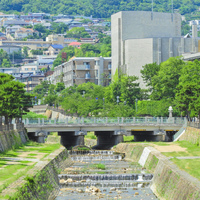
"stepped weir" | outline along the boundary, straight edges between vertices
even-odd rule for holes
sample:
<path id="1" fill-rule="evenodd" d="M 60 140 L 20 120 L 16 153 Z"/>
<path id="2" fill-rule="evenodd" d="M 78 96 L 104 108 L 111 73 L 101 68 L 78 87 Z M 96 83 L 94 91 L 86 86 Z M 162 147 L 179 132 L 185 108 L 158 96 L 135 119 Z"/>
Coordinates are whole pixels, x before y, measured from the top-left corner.
<path id="1" fill-rule="evenodd" d="M 157 199 L 151 190 L 150 187 L 153 178 L 153 174 L 147 173 L 145 169 L 141 167 L 138 163 L 131 163 L 125 160 L 123 154 L 117 154 L 112 151 L 102 150 L 74 151 L 70 150 L 69 153 L 74 163 L 72 166 L 67 168 L 58 176 L 60 184 L 60 192 L 56 199 L 56 200 L 73 199 L 100 199 L 129 199 L 136 198 L 145 200 L 150 199 Z"/>

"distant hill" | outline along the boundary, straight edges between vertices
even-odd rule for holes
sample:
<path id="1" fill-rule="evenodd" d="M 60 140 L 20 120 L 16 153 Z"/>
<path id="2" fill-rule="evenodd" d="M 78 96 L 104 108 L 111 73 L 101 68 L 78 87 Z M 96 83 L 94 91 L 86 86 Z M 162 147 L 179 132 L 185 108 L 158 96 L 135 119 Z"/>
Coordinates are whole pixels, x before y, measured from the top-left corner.
<path id="1" fill-rule="evenodd" d="M 152 0 L 0 0 L 0 9 L 3 13 L 3 11 L 7 11 L 11 12 L 15 11 L 27 13 L 30 12 L 42 12 L 54 14 L 58 14 L 81 15 L 89 16 L 92 15 L 93 17 L 108 18 L 113 14 L 119 11 L 123 11 L 128 10 L 133 11 L 137 10 L 144 11 L 150 11 L 152 6 L 151 4 Z M 200 14 L 198 10 L 200 6 L 200 0 L 175 0 L 174 3 L 174 9 L 177 10 L 180 14 L 184 15 L 188 14 L 189 16 L 193 12 L 195 16 L 200 16 Z M 171 0 L 154 0 L 154 11 L 161 12 L 171 12 Z"/>

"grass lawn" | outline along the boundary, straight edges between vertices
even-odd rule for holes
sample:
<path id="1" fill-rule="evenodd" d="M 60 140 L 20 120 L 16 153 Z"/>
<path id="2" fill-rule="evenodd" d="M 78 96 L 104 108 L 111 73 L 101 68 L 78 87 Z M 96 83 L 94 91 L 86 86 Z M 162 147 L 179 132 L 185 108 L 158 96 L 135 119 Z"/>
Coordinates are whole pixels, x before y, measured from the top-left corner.
<path id="1" fill-rule="evenodd" d="M 86 134 L 84 138 L 93 139 L 97 139 L 96 134 L 95 136 L 94 132 L 87 132 L 87 136 Z"/>
<path id="2" fill-rule="evenodd" d="M 165 152 L 161 153 L 168 157 L 174 157 L 170 159 L 181 169 L 185 171 L 194 177 L 198 178 L 200 181 L 200 159 L 178 159 L 175 157 L 187 157 L 192 156 L 190 157 L 196 156 L 200 156 L 200 146 L 195 145 L 187 141 L 179 141 L 173 143 L 176 144 L 184 148 L 186 148 L 186 151 L 167 152 Z"/>
<path id="3" fill-rule="evenodd" d="M 181 169 L 185 171 L 194 177 L 195 177 L 200 180 L 200 159 L 181 159 L 181 160 L 176 158 L 172 158 L 171 161 L 172 161 Z"/>
<path id="4" fill-rule="evenodd" d="M 35 166 L 36 162 L 29 161 L 25 160 L 29 158 L 35 159 L 39 159 L 38 158 L 41 160 L 43 159 L 51 153 L 60 148 L 61 145 L 58 143 L 53 144 L 45 143 L 38 143 L 30 141 L 25 144 L 17 149 L 12 150 L 2 153 L 0 153 L 0 192 L 7 187 L 7 186 L 15 181 L 22 176 L 24 176 L 29 170 Z M 2 159 L 6 157 L 13 158 L 23 158 L 23 160 L 18 160 Z"/>
<path id="5" fill-rule="evenodd" d="M 130 136 L 123 136 L 124 142 L 132 142 L 134 140 L 134 136 L 132 135 Z"/>

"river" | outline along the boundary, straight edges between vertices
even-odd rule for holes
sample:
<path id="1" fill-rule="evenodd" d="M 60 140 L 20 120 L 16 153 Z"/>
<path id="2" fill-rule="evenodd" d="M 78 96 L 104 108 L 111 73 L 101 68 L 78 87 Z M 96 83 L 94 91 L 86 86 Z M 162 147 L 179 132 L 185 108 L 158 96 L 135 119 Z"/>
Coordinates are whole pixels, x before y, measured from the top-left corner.
<path id="1" fill-rule="evenodd" d="M 121 154 L 116 154 L 112 151 L 69 151 L 69 152 L 74 163 L 71 167 L 66 168 L 59 176 L 60 184 L 60 190 L 59 194 L 56 198 L 56 200 L 75 200 L 82 199 L 80 200 L 107 199 L 105 200 L 122 199 L 154 200 L 158 198 L 153 194 L 150 188 L 151 181 L 154 175 L 149 173 L 137 163 L 132 163 L 125 160 Z"/>

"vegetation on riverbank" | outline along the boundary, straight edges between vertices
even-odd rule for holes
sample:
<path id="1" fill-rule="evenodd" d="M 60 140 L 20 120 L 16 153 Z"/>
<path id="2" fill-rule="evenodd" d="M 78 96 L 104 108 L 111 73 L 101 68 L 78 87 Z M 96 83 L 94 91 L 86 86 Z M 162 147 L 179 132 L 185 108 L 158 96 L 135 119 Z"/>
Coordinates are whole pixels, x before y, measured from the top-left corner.
<path id="1" fill-rule="evenodd" d="M 105 165 L 101 163 L 97 163 L 99 164 L 94 164 L 89 166 L 89 168 L 94 169 L 98 169 L 105 170 Z"/>
<path id="2" fill-rule="evenodd" d="M 43 144 L 30 141 L 24 145 L 20 147 L 0 154 L 0 194 L 3 189 L 5 189 L 10 184 L 26 174 L 29 170 L 33 168 L 37 162 L 37 159 L 42 160 L 51 153 L 60 148 L 62 146 L 58 143 L 52 144 L 47 143 Z M 34 160 L 29 160 L 30 158 Z"/>
<path id="3" fill-rule="evenodd" d="M 28 119 L 26 118 L 31 119 L 39 119 L 37 118 L 43 119 L 41 118 L 46 119 L 47 119 L 47 116 L 46 116 L 42 114 L 38 114 L 33 112 L 30 112 L 26 113 L 24 116 L 23 114 L 23 119 Z"/>

